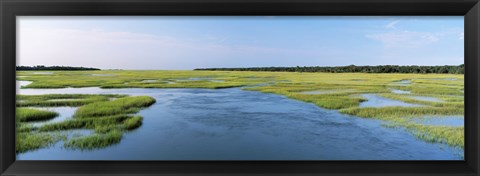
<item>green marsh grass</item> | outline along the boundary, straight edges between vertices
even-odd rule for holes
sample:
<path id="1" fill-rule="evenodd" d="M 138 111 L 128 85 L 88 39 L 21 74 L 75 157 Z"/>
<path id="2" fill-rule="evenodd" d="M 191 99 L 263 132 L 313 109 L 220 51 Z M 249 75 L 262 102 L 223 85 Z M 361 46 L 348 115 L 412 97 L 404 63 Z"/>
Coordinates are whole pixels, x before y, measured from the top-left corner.
<path id="1" fill-rule="evenodd" d="M 124 95 L 98 95 L 76 94 L 50 94 L 46 95 L 17 95 L 17 107 L 32 107 L 36 106 L 41 107 L 46 107 L 69 106 L 80 106 L 96 102 L 104 101 L 108 101 L 112 98 L 121 98 L 126 96 Z"/>
<path id="2" fill-rule="evenodd" d="M 48 124 L 42 126 L 38 128 L 36 128 L 40 131 L 57 131 L 61 130 L 80 129 L 86 128 L 87 129 L 94 129 L 104 127 L 112 127 L 116 125 L 122 124 L 122 122 L 129 118 L 133 118 L 131 116 L 122 114 L 123 115 L 107 116 L 99 118 L 98 117 L 90 118 L 72 119 L 60 122 Z"/>
<path id="3" fill-rule="evenodd" d="M 155 99 L 147 96 L 139 96 L 129 97 L 122 95 L 65 95 L 54 94 L 50 95 L 26 96 L 21 96 L 21 98 L 30 100 L 34 99 L 37 103 L 33 106 L 40 105 L 46 105 L 45 102 L 52 99 L 66 99 L 64 98 L 90 99 L 94 98 L 99 102 L 84 102 L 86 104 L 79 107 L 72 118 L 64 121 L 46 124 L 37 127 L 24 123 L 36 120 L 46 120 L 55 117 L 58 113 L 21 107 L 17 107 L 17 137 L 22 137 L 16 145 L 17 151 L 19 153 L 46 147 L 62 139 L 57 135 L 51 134 L 76 129 L 90 129 L 94 130 L 95 134 L 69 139 L 63 138 L 65 141 L 64 146 L 68 148 L 85 149 L 89 150 L 91 149 L 104 147 L 118 143 L 121 139 L 124 132 L 140 127 L 142 124 L 143 117 L 136 115 L 130 115 L 155 103 Z"/>
<path id="4" fill-rule="evenodd" d="M 37 121 L 48 120 L 56 117 L 57 115 L 58 117 L 58 113 L 49 111 L 33 109 L 29 108 L 16 108 L 16 119 L 20 122 L 26 122 Z"/>
<path id="5" fill-rule="evenodd" d="M 432 126 L 410 123 L 404 126 L 413 133 L 417 138 L 422 139 L 429 142 L 445 143 L 452 146 L 464 148 L 464 127 L 460 127 L 438 126 Z"/>
<path id="6" fill-rule="evenodd" d="M 369 118 L 374 118 L 387 120 L 391 119 L 395 119 L 412 117 L 416 117 L 428 115 L 435 115 L 439 116 L 446 115 L 461 115 L 464 113 L 464 109 L 460 108 L 454 108 L 432 107 L 386 107 L 378 108 L 368 107 L 362 108 L 356 107 L 354 108 L 342 109 L 338 111 L 345 114 L 346 114 Z"/>
<path id="7" fill-rule="evenodd" d="M 385 74 L 363 73 L 313 73 L 291 72 L 213 71 L 144 71 L 107 70 L 103 71 L 53 71 L 53 75 L 37 75 L 27 71 L 18 71 L 17 75 L 25 77 L 16 78 L 20 80 L 33 81 L 24 88 L 55 88 L 78 87 L 125 88 L 205 88 L 214 89 L 247 86 L 241 89 L 277 94 L 301 101 L 311 103 L 323 108 L 338 110 L 342 113 L 367 118 L 373 118 L 387 121 L 393 126 L 405 128 L 420 139 L 431 142 L 446 143 L 453 146 L 463 147 L 463 127 L 430 126 L 418 124 L 412 121 L 411 118 L 427 115 L 443 116 L 452 115 L 464 115 L 464 100 L 462 91 L 464 87 L 464 75 L 444 74 Z M 92 141 L 104 138 L 99 137 L 113 131 L 125 131 L 141 124 L 141 118 L 129 116 L 153 102 L 147 98 L 135 98 L 135 102 L 146 102 L 146 104 L 138 106 L 130 104 L 121 97 L 117 97 L 117 101 L 109 101 L 104 97 L 81 97 L 86 103 L 75 105 L 80 107 L 72 121 L 41 127 L 37 130 L 44 131 L 78 128 L 94 129 L 99 136 L 92 137 Z M 360 103 L 367 100 L 360 95 L 366 93 L 379 95 L 388 98 L 410 103 L 424 105 L 420 107 L 394 107 L 372 108 L 359 108 Z M 436 97 L 444 102 L 432 102 L 417 100 L 407 97 L 412 95 Z M 35 106 L 35 104 L 49 104 L 42 100 L 37 102 L 29 101 L 16 102 L 18 106 Z M 405 95 L 391 93 L 391 89 L 411 91 L 412 94 Z M 188 78 L 206 78 L 219 80 L 224 82 L 215 82 L 207 80 L 188 80 Z M 322 91 L 327 92 L 320 94 L 302 94 L 307 91 Z M 409 84 L 398 84 L 402 80 L 409 80 Z M 92 76 L 92 74 L 106 74 L 112 76 Z M 100 119 L 110 119 L 100 122 L 93 122 Z M 24 126 L 23 130 L 36 128 Z M 69 101 L 70 105 L 74 106 L 75 102 Z M 91 146 L 74 144 L 73 146 Z M 143 80 L 157 80 L 148 82 Z M 57 106 L 53 102 L 51 106 Z M 80 139 L 84 141 L 88 139 Z"/>
<path id="8" fill-rule="evenodd" d="M 155 103 L 155 99 L 147 96 L 138 96 L 136 97 L 129 97 L 119 98 L 111 101 L 101 102 L 92 103 L 81 107 L 75 112 L 74 117 L 77 118 L 95 117 L 102 116 L 108 116 L 122 114 L 129 114 L 138 112 L 142 108 L 147 107 Z"/>
<path id="9" fill-rule="evenodd" d="M 22 153 L 28 151 L 37 149 L 49 146 L 67 137 L 65 135 L 48 133 L 22 132 L 18 133 L 17 131 L 16 138 L 16 152 L 18 153 Z"/>
<path id="10" fill-rule="evenodd" d="M 442 96 L 436 95 L 428 95 L 431 97 L 440 99 L 443 102 L 426 101 L 418 100 L 411 97 L 416 95 L 406 95 L 408 96 L 390 93 L 384 93 L 382 94 L 378 94 L 380 95 L 387 98 L 394 99 L 409 103 L 426 105 L 429 106 L 437 107 L 456 108 L 462 108 L 462 110 L 464 106 L 463 97 Z"/>
<path id="11" fill-rule="evenodd" d="M 104 148 L 120 142 L 122 138 L 123 132 L 119 130 L 113 130 L 103 134 L 96 134 L 74 138 L 65 143 L 64 144 L 65 147 L 70 148 L 85 150 L 89 150 L 101 148 Z"/>
<path id="12" fill-rule="evenodd" d="M 463 115 L 464 109 L 460 108 L 428 107 L 384 107 L 382 108 L 352 108 L 339 110 L 342 113 L 362 117 L 380 119 L 390 122 L 391 124 L 386 126 L 397 127 L 404 127 L 418 138 L 430 142 L 444 143 L 454 147 L 464 147 L 464 127 L 433 126 L 418 124 L 414 123 L 411 119 L 415 117 L 428 116 L 436 116 Z"/>
<path id="13" fill-rule="evenodd" d="M 123 124 L 125 128 L 126 129 L 128 130 L 132 130 L 137 128 L 141 126 L 142 124 L 143 117 L 139 116 L 134 116 L 134 117 L 126 119 Z"/>
<path id="14" fill-rule="evenodd" d="M 361 102 L 365 101 L 365 99 L 359 98 L 353 98 L 351 97 L 347 94 L 326 94 L 322 95 L 316 94 L 318 95 L 298 94 L 287 94 L 287 97 L 303 101 L 312 103 L 318 106 L 329 109 L 340 109 L 354 107 L 358 106 Z"/>

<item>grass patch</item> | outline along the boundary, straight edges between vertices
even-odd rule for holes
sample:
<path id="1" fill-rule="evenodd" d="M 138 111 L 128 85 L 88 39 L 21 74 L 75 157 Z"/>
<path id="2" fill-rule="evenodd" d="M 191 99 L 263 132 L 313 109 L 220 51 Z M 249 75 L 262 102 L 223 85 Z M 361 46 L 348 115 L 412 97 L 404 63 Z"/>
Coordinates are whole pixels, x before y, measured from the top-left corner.
<path id="1" fill-rule="evenodd" d="M 386 120 L 413 117 L 418 117 L 428 115 L 463 115 L 465 109 L 455 108 L 450 108 L 428 107 L 390 107 L 374 108 L 370 107 L 366 108 L 360 108 L 353 108 L 343 109 L 339 110 L 339 112 L 346 114 L 370 118 L 374 118 Z"/>
<path id="2" fill-rule="evenodd" d="M 141 108 L 147 107 L 155 103 L 155 99 L 147 96 L 138 96 L 136 97 L 128 97 L 120 98 L 115 100 L 104 102 L 99 102 L 86 105 L 81 107 L 75 112 L 74 117 L 77 118 L 95 117 L 104 116 L 109 116 L 121 114 L 127 114 L 134 113 L 138 112 Z"/>
<path id="3" fill-rule="evenodd" d="M 125 128 L 126 129 L 128 130 L 132 130 L 137 128 L 141 126 L 142 124 L 143 117 L 139 116 L 134 116 L 134 117 L 126 119 L 123 124 Z"/>
<path id="4" fill-rule="evenodd" d="M 38 128 L 39 131 L 57 131 L 75 129 L 83 129 L 81 128 L 93 129 L 103 127 L 109 127 L 114 126 L 120 124 L 124 121 L 129 118 L 131 118 L 131 116 L 125 115 L 115 115 L 117 116 L 112 116 L 97 118 L 91 118 L 73 119 L 55 123 L 49 124 L 44 125 Z"/>
<path id="5" fill-rule="evenodd" d="M 89 150 L 107 147 L 120 142 L 122 138 L 123 132 L 119 130 L 113 130 L 109 132 L 104 134 L 96 134 L 74 138 L 65 143 L 64 146 L 68 148 L 80 149 L 85 150 Z"/>
<path id="6" fill-rule="evenodd" d="M 362 117 L 379 119 L 392 122 L 391 127 L 404 127 L 418 138 L 430 142 L 444 143 L 454 147 L 464 147 L 464 127 L 434 126 L 424 125 L 411 122 L 411 118 L 429 115 L 434 116 L 463 115 L 464 109 L 457 108 L 429 107 L 384 107 L 382 108 L 352 108 L 339 110 L 342 113 Z"/>
<path id="7" fill-rule="evenodd" d="M 432 126 L 422 125 L 411 123 L 408 124 L 404 126 L 413 133 L 417 138 L 422 139 L 429 142 L 445 143 L 451 146 L 459 147 L 464 148 L 464 127 L 458 127 L 436 126 Z"/>
<path id="8" fill-rule="evenodd" d="M 16 133 L 16 152 L 18 153 L 22 153 L 28 151 L 37 149 L 49 146 L 63 139 L 65 139 L 66 136 L 60 134 L 42 133 L 26 132 Z"/>
<path id="9" fill-rule="evenodd" d="M 26 122 L 37 121 L 48 120 L 56 117 L 57 115 L 58 117 L 58 113 L 49 111 L 33 109 L 29 108 L 16 108 L 16 119 L 20 122 Z"/>
<path id="10" fill-rule="evenodd" d="M 332 94 L 318 95 L 296 94 L 289 94 L 291 95 L 287 95 L 287 97 L 303 101 L 312 103 L 318 106 L 329 109 L 341 109 L 345 108 L 356 107 L 363 101 L 365 101 L 365 99 L 357 97 L 353 98 L 348 95 L 344 94 Z"/>

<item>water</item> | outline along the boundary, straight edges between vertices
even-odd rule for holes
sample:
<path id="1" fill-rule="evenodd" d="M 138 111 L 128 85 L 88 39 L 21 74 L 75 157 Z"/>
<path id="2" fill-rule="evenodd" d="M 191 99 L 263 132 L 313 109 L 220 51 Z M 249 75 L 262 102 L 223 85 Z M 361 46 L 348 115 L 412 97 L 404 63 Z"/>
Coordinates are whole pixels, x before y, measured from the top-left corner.
<path id="1" fill-rule="evenodd" d="M 359 106 L 362 107 L 384 107 L 393 106 L 412 107 L 417 107 L 422 106 L 424 105 L 413 104 L 400 101 L 387 98 L 374 94 L 362 94 L 363 97 L 367 99 L 367 101 L 361 102 Z"/>
<path id="2" fill-rule="evenodd" d="M 25 86 L 32 83 L 32 81 L 16 81 L 16 92 L 18 93 L 22 86 Z"/>
<path id="3" fill-rule="evenodd" d="M 443 78 L 444 80 L 448 80 L 452 81 L 459 80 L 456 78 Z"/>
<path id="4" fill-rule="evenodd" d="M 85 151 L 65 149 L 58 144 L 51 148 L 45 148 L 17 155 L 17 160 L 179 160 L 439 160 L 463 160 L 463 150 L 452 148 L 444 145 L 431 143 L 416 139 L 412 134 L 400 129 L 386 128 L 381 125 L 381 121 L 362 118 L 341 114 L 337 111 L 324 109 L 311 104 L 287 98 L 283 96 L 252 91 L 244 91 L 239 88 L 219 89 L 145 89 L 139 88 L 123 89 L 75 88 L 63 89 L 22 89 L 21 94 L 35 94 L 58 93 L 71 94 L 75 93 L 92 94 L 114 94 L 147 95 L 153 97 L 158 101 L 150 107 L 139 112 L 144 118 L 143 124 L 139 129 L 126 133 L 120 143 L 107 148 L 90 151 Z"/>
<path id="5" fill-rule="evenodd" d="M 157 80 L 143 80 L 140 82 L 145 83 L 154 83 L 159 81 Z"/>
<path id="6" fill-rule="evenodd" d="M 411 84 L 411 81 L 409 80 L 399 80 L 401 81 L 396 81 L 392 83 L 393 85 L 402 86 L 407 86 Z"/>
<path id="7" fill-rule="evenodd" d="M 457 127 L 464 126 L 464 117 L 462 116 L 424 116 L 426 117 L 422 117 L 413 119 L 416 123 L 427 125 L 440 126 L 444 126 Z"/>
<path id="8" fill-rule="evenodd" d="M 44 75 L 50 75 L 54 73 L 52 72 L 33 72 L 33 74 Z"/>
<path id="9" fill-rule="evenodd" d="M 55 102 L 58 101 L 70 101 L 83 100 L 81 99 L 77 99 L 69 98 L 65 98 L 63 99 L 50 99 L 46 101 L 50 101 Z"/>
<path id="10" fill-rule="evenodd" d="M 58 134 L 65 135 L 67 139 L 70 139 L 89 135 L 94 134 L 94 130 L 84 129 L 72 129 L 74 130 L 62 131 L 60 133 L 50 132 L 53 134 Z M 51 146 L 50 147 L 51 150 L 66 150 L 64 147 L 64 141 L 62 140 L 58 142 Z M 39 158 L 39 160 L 43 160 L 43 158 Z"/>
<path id="11" fill-rule="evenodd" d="M 89 135 L 94 134 L 94 130 L 80 129 L 73 129 L 75 130 L 71 130 L 65 131 L 63 132 L 67 134 L 67 138 L 69 139 L 77 137 L 85 136 Z M 64 144 L 62 143 L 61 143 L 60 144 Z M 57 145 L 59 146 L 61 145 Z"/>
<path id="12" fill-rule="evenodd" d="M 78 108 L 79 107 L 35 107 L 32 109 L 35 109 L 51 111 L 57 112 L 59 115 L 56 117 L 52 119 L 44 121 L 37 122 L 33 122 L 27 123 L 35 126 L 39 126 L 52 123 L 59 122 L 72 118 L 73 115 Z"/>
<path id="13" fill-rule="evenodd" d="M 444 101 L 438 98 L 433 97 L 421 96 L 409 96 L 412 98 L 418 100 L 425 101 L 438 102 L 442 102 Z"/>
<path id="14" fill-rule="evenodd" d="M 396 89 L 391 89 L 391 92 L 397 94 L 411 94 L 411 91 L 408 91 Z"/>

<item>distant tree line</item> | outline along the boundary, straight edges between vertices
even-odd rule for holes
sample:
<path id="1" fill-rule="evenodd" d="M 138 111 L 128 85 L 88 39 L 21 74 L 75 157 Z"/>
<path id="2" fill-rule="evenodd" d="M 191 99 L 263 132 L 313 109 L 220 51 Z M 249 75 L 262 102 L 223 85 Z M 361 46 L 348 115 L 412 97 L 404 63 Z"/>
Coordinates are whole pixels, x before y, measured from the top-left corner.
<path id="1" fill-rule="evenodd" d="M 62 70 L 76 71 L 85 70 L 101 70 L 97 68 L 80 67 L 62 66 L 48 66 L 38 65 L 36 66 L 32 66 L 34 67 L 28 66 L 16 66 L 16 70 L 19 71 L 39 70 L 51 70 L 49 71 Z"/>
<path id="2" fill-rule="evenodd" d="M 355 72 L 366 73 L 422 73 L 424 74 L 429 73 L 452 74 L 464 74 L 464 64 L 457 66 L 448 65 L 442 66 L 414 66 L 416 65 L 408 66 L 389 65 L 369 66 L 357 66 L 353 65 L 345 66 L 325 67 L 319 66 L 306 66 L 302 67 L 298 66 L 294 67 L 261 67 L 239 68 L 198 68 L 193 70 L 223 71 L 258 71 L 281 72 L 318 72 L 341 73 Z"/>

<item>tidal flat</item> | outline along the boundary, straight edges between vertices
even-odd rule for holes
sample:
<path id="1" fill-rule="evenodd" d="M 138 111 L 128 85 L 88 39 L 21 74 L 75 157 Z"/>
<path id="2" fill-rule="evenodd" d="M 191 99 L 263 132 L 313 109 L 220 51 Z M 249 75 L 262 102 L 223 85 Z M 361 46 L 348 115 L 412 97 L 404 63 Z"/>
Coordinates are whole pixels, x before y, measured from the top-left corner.
<path id="1" fill-rule="evenodd" d="M 53 159 L 69 159 L 63 157 L 74 156 L 78 159 L 92 159 L 102 151 L 117 152 L 144 146 L 150 152 L 158 152 L 164 155 L 138 155 L 153 159 L 236 159 L 295 159 L 363 159 L 439 159 L 429 157 L 434 152 L 441 153 L 441 159 L 463 159 L 464 135 L 464 126 L 458 123 L 427 123 L 417 119 L 426 117 L 430 120 L 447 116 L 464 117 L 463 87 L 463 75 L 451 74 L 390 74 L 358 73 L 326 73 L 223 71 L 106 71 L 53 71 L 49 74 L 41 74 L 31 71 L 17 71 L 17 131 L 17 151 L 19 158 L 30 159 L 49 156 Z M 47 107 L 76 107 L 75 112 L 71 117 L 55 120 L 61 113 Z M 92 132 L 72 137 L 67 134 L 74 130 L 89 130 Z M 357 145 L 348 141 L 352 132 L 358 133 Z M 135 156 L 119 155 L 118 159 L 142 159 Z M 366 149 L 360 149 L 359 145 L 368 146 L 373 140 L 379 143 Z M 311 156 L 298 153 L 302 150 L 311 151 Z M 431 101 L 414 97 L 429 97 L 439 101 Z M 289 146 L 294 149 L 276 148 L 280 145 Z M 380 138 L 374 133 L 391 134 Z M 346 149 L 355 145 L 357 152 Z M 246 154 L 240 147 L 253 151 Z M 336 151 L 332 154 L 315 150 Z M 279 129 L 290 129 L 290 135 Z M 221 145 L 220 140 L 232 142 Z M 78 151 L 86 155 L 80 158 Z M 371 158 L 377 152 L 382 155 Z M 406 147 L 396 146 L 410 143 Z M 266 152 L 269 148 L 277 152 Z M 37 121 L 42 123 L 33 126 Z M 239 150 L 239 154 L 232 153 Z"/>

